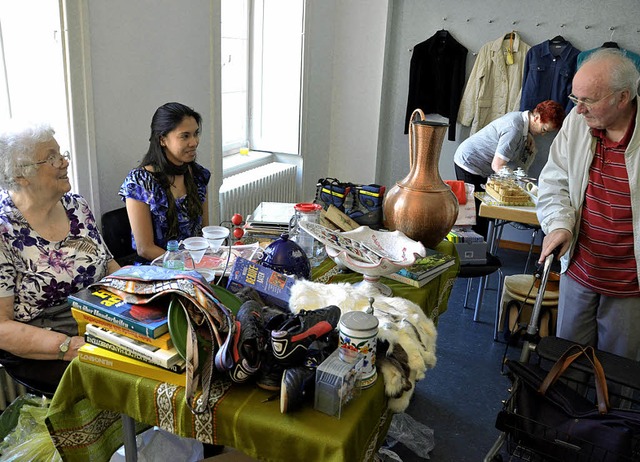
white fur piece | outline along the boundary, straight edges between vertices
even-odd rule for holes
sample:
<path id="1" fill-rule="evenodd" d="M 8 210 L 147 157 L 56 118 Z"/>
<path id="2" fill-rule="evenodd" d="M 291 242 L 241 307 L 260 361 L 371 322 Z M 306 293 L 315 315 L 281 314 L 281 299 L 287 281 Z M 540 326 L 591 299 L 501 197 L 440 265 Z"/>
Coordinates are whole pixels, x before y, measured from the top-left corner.
<path id="1" fill-rule="evenodd" d="M 389 341 L 388 358 L 377 356 L 377 368 L 384 378 L 386 394 L 389 398 L 389 408 L 396 412 L 405 411 L 415 388 L 415 382 L 424 378 L 427 369 L 434 367 L 436 363 L 436 343 L 437 333 L 433 321 L 427 317 L 418 305 L 408 300 L 397 297 L 385 297 L 377 292 L 364 290 L 347 283 L 323 284 L 299 279 L 292 287 L 289 303 L 290 310 L 294 313 L 304 310 L 311 310 L 323 308 L 329 305 L 338 305 L 343 313 L 351 311 L 365 311 L 369 306 L 369 296 L 374 298 L 374 313 L 379 321 L 378 339 Z M 407 360 L 392 356 L 395 344 L 401 346 L 407 354 Z M 411 372 L 408 377 L 398 366 L 398 362 L 407 364 Z M 411 386 L 410 390 L 403 392 L 403 382 L 408 380 Z"/>

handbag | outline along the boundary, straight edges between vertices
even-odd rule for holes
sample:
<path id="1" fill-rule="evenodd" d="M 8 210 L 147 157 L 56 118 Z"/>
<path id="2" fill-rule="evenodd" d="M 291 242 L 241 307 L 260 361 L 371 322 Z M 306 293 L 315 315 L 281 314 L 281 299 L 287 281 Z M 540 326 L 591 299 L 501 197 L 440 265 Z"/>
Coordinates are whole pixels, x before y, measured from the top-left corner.
<path id="1" fill-rule="evenodd" d="M 508 360 L 506 362 L 513 384 L 511 396 L 503 410 L 499 412 L 496 422 L 496 427 L 518 443 L 546 457 L 564 461 L 610 461 L 639 460 L 640 412 L 632 409 L 611 408 L 604 370 L 593 348 L 575 344 L 568 348 L 548 372 L 538 365 Z M 592 375 L 591 385 L 573 386 L 566 381 L 560 381 L 571 365 L 580 358 L 585 358 Z M 580 388 L 587 389 L 590 393 L 581 393 Z"/>

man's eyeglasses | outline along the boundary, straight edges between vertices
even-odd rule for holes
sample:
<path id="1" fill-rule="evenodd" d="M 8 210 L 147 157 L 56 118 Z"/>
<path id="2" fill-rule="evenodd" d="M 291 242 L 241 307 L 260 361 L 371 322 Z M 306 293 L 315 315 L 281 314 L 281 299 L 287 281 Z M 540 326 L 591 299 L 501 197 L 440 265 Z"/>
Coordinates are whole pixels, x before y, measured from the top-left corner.
<path id="1" fill-rule="evenodd" d="M 616 91 L 612 91 L 612 92 L 608 94 L 597 100 L 593 101 L 589 100 L 588 98 L 582 99 L 577 98 L 575 95 L 571 94 L 567 97 L 577 106 L 580 104 L 584 105 L 588 109 L 586 110 L 591 110 L 593 106 L 597 105 L 597 104 L 616 93 Z"/>
<path id="2" fill-rule="evenodd" d="M 40 165 L 45 163 L 49 163 L 53 168 L 61 168 L 65 161 L 70 162 L 70 153 L 67 151 L 61 154 L 53 154 L 46 158 L 45 160 L 29 164 L 22 165 L 23 167 L 27 167 L 31 166 Z"/>

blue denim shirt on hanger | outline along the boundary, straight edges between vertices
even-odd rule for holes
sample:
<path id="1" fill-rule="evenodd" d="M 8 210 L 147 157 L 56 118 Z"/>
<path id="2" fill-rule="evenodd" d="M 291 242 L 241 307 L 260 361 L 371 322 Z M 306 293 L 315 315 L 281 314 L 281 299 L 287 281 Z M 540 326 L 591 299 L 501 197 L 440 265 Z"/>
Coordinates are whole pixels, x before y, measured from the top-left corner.
<path id="1" fill-rule="evenodd" d="M 556 58 L 551 51 L 551 40 L 547 40 L 530 48 L 526 56 L 521 96 L 520 111 L 533 110 L 538 103 L 547 100 L 553 100 L 563 105 L 568 113 L 573 105 L 568 97 L 572 90 L 572 80 L 577 68 L 577 60 L 580 50 L 572 46 L 567 40 L 564 48 Z"/>

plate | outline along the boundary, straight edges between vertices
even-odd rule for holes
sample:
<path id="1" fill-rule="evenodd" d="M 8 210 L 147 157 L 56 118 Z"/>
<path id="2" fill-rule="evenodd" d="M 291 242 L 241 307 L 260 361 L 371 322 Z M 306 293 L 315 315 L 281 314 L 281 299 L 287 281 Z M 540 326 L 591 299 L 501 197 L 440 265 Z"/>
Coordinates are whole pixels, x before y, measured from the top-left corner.
<path id="1" fill-rule="evenodd" d="M 313 222 L 301 222 L 299 226 L 316 239 L 327 246 L 333 247 L 345 252 L 355 258 L 368 263 L 378 263 L 385 255 L 380 255 L 369 248 L 362 242 L 351 238 L 343 233 L 335 231 Z"/>
<path id="2" fill-rule="evenodd" d="M 168 311 L 168 327 L 174 346 L 182 358 L 186 359 L 187 320 L 184 311 L 175 297 L 173 297 L 170 303 Z M 236 315 L 241 305 L 241 301 L 231 292 L 223 287 L 214 285 L 212 288 L 220 302 Z M 199 345 L 206 340 L 196 333 Z"/>

